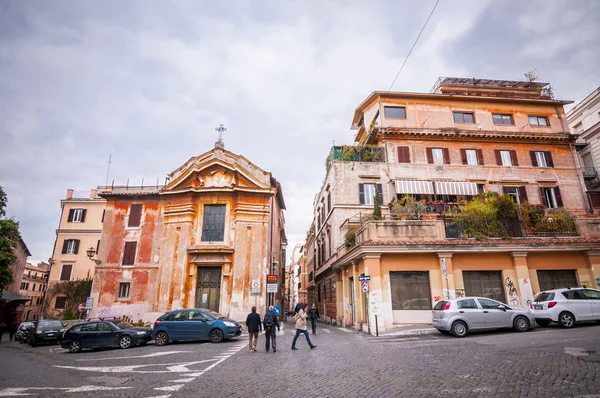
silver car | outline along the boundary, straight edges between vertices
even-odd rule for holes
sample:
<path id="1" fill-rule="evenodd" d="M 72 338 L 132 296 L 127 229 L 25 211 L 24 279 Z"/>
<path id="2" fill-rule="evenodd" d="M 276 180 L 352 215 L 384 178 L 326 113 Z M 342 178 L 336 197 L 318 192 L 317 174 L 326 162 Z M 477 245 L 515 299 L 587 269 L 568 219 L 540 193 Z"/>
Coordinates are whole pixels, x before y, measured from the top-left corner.
<path id="1" fill-rule="evenodd" d="M 492 299 L 480 297 L 465 297 L 437 302 L 433 309 L 433 319 L 432 326 L 441 332 L 447 334 L 451 334 L 457 337 L 465 337 L 469 331 L 480 330 L 486 330 L 504 328 L 513 328 L 520 332 L 528 331 L 535 322 L 535 319 L 532 313 L 528 310 L 516 307 L 512 307 Z"/>

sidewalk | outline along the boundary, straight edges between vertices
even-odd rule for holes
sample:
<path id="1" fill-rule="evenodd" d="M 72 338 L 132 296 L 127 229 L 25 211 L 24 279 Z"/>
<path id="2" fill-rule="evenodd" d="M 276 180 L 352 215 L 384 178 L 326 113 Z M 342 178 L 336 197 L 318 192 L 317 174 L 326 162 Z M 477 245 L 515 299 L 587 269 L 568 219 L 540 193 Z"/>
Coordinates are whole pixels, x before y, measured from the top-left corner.
<path id="1" fill-rule="evenodd" d="M 403 325 L 394 325 L 394 327 L 383 331 L 379 331 L 379 337 L 408 337 L 413 336 L 435 334 L 439 334 L 439 332 L 429 324 L 407 324 Z"/>

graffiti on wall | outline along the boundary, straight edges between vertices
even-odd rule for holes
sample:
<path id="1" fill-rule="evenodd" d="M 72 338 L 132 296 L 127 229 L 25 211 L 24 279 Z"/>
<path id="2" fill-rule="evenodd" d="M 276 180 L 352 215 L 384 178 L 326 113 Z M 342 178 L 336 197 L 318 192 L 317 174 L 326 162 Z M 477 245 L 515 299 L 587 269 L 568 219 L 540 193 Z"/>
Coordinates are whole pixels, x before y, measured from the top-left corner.
<path id="1" fill-rule="evenodd" d="M 457 298 L 463 297 L 467 296 L 465 294 L 465 290 L 463 289 L 456 289 L 455 292 Z"/>
<path id="2" fill-rule="evenodd" d="M 509 296 L 509 300 L 510 305 L 514 306 L 518 306 L 520 303 L 519 297 L 518 296 L 518 292 L 513 282 L 510 278 L 511 277 L 506 277 L 505 282 L 505 286 L 507 287 Z"/>
<path id="3" fill-rule="evenodd" d="M 585 281 L 581 281 L 581 283 L 582 287 L 586 288 L 590 288 L 591 286 L 591 285 L 590 281 L 584 280 Z"/>
<path id="4" fill-rule="evenodd" d="M 434 296 L 434 302 L 439 302 L 441 300 L 441 296 Z"/>

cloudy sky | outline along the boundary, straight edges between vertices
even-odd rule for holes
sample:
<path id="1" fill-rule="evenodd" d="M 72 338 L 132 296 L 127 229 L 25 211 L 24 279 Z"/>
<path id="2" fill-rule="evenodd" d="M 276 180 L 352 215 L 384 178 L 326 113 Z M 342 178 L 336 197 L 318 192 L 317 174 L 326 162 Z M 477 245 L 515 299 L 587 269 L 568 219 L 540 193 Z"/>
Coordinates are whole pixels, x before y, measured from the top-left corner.
<path id="1" fill-rule="evenodd" d="M 8 215 L 16 218 L 34 260 L 51 257 L 60 211 L 60 202 L 68 188 L 85 191 L 105 183 L 108 156 L 112 154 L 111 178 L 118 184 L 160 180 L 192 156 L 211 150 L 217 137 L 213 128 L 222 122 L 229 129 L 223 138 L 227 149 L 243 155 L 282 181 L 286 204 L 287 232 L 291 246 L 302 241 L 311 222 L 313 198 L 325 176 L 324 161 L 332 144 L 351 144 L 354 138 L 350 126 L 354 109 L 372 90 L 387 90 L 436 0 L 404 1 L 109 1 L 56 1 L 4 0 L 0 2 L 0 182 L 9 196 Z M 600 85 L 600 23 L 600 2 L 596 0 L 552 1 L 441 1 L 393 89 L 399 91 L 429 91 L 439 75 L 520 80 L 523 72 L 536 68 L 542 80 L 552 83 L 560 99 L 579 100 Z"/>

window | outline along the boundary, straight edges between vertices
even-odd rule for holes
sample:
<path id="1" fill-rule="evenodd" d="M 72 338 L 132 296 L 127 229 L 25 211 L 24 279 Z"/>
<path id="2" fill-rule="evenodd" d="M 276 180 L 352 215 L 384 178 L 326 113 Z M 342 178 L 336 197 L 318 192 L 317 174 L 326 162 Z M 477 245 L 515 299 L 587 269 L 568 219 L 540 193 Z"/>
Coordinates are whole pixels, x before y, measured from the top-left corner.
<path id="1" fill-rule="evenodd" d="M 497 165 L 502 166 L 510 167 L 519 165 L 517 156 L 515 150 L 494 150 L 495 154 Z"/>
<path id="2" fill-rule="evenodd" d="M 90 323 L 82 325 L 80 331 L 83 332 L 96 332 L 98 328 L 98 323 L 96 322 L 92 322 L 94 323 Z"/>
<path id="3" fill-rule="evenodd" d="M 20 286 L 20 290 L 24 290 L 26 285 L 25 281 L 24 283 L 23 281 Z"/>
<path id="4" fill-rule="evenodd" d="M 481 298 L 478 298 L 478 300 L 480 304 L 483 309 L 499 309 L 499 306 L 502 304 L 498 302 L 493 300 Z"/>
<path id="5" fill-rule="evenodd" d="M 224 241 L 225 217 L 226 205 L 204 205 L 203 228 L 201 240 L 207 242 L 220 241 Z"/>
<path id="6" fill-rule="evenodd" d="M 104 322 L 99 322 L 97 328 L 98 331 L 105 332 L 112 332 L 113 330 L 113 329 L 108 323 Z"/>
<path id="7" fill-rule="evenodd" d="M 540 187 L 540 194 L 541 200 L 545 207 L 550 208 L 554 208 L 563 207 L 562 197 L 560 191 L 558 187 L 554 187 L 550 188 Z"/>
<path id="8" fill-rule="evenodd" d="M 298 289 L 301 289 L 302 283 L 300 282 L 298 282 Z"/>
<path id="9" fill-rule="evenodd" d="M 374 205 L 374 200 L 376 189 L 383 200 L 382 184 L 368 183 L 359 183 L 359 203 L 362 205 Z"/>
<path id="10" fill-rule="evenodd" d="M 392 305 L 392 310 L 431 310 L 431 296 L 429 280 L 429 272 L 390 272 L 390 278 Z"/>
<path id="11" fill-rule="evenodd" d="M 531 116 L 531 115 L 528 117 L 530 126 L 540 126 L 544 127 L 549 126 L 549 123 L 547 117 L 541 116 Z"/>
<path id="12" fill-rule="evenodd" d="M 461 123 L 472 124 L 475 122 L 474 119 L 474 114 L 471 112 L 453 112 L 454 118 L 454 122 L 457 123 Z"/>
<path id="13" fill-rule="evenodd" d="M 57 309 L 65 309 L 66 305 L 66 297 L 56 297 L 55 301 L 55 305 L 54 308 Z"/>
<path id="14" fill-rule="evenodd" d="M 142 204 L 132 204 L 130 208 L 130 211 L 128 223 L 128 227 L 139 227 L 141 222 L 141 218 L 143 206 Z"/>
<path id="15" fill-rule="evenodd" d="M 410 154 L 409 147 L 407 146 L 399 146 L 398 149 L 398 162 L 401 163 L 410 163 Z"/>
<path id="16" fill-rule="evenodd" d="M 439 164 L 437 165 L 446 164 L 450 164 L 449 152 L 448 148 L 426 148 L 427 160 L 429 164 Z"/>
<path id="17" fill-rule="evenodd" d="M 329 213 L 331 210 L 331 192 L 329 192 L 327 198 L 327 212 Z"/>
<path id="18" fill-rule="evenodd" d="M 532 166 L 537 167 L 554 167 L 552 156 L 550 151 L 530 151 L 530 155 L 532 164 Z"/>
<path id="19" fill-rule="evenodd" d="M 77 239 L 65 239 L 63 243 L 62 254 L 78 254 L 79 245 L 80 241 Z"/>
<path id="20" fill-rule="evenodd" d="M 467 296 L 474 296 L 485 297 L 504 302 L 505 300 L 505 295 L 502 280 L 502 276 L 500 271 L 463 271 L 463 277 L 465 292 Z"/>
<path id="21" fill-rule="evenodd" d="M 578 286 L 575 270 L 538 270 L 537 272 L 539 283 L 540 288 L 542 291 L 555 289 L 560 288 L 574 287 Z M 537 301 L 540 301 L 539 298 L 536 298 Z"/>
<path id="22" fill-rule="evenodd" d="M 72 264 L 63 264 L 62 267 L 60 276 L 60 280 L 63 281 L 67 281 L 71 279 L 71 275 L 73 266 Z"/>
<path id="23" fill-rule="evenodd" d="M 32 286 L 32 291 L 35 291 L 36 287 L 36 286 L 35 282 Z"/>
<path id="24" fill-rule="evenodd" d="M 134 265 L 135 263 L 135 259 L 137 244 L 137 242 L 133 241 L 135 242 L 125 242 L 123 258 L 122 265 Z"/>
<path id="25" fill-rule="evenodd" d="M 582 290 L 572 290 L 568 291 L 562 292 L 562 294 L 566 299 L 571 300 L 585 300 L 587 299 L 584 295 Z"/>
<path id="26" fill-rule="evenodd" d="M 188 319 L 187 315 L 187 311 L 181 311 L 172 315 L 171 321 L 185 321 Z"/>
<path id="27" fill-rule="evenodd" d="M 119 286 L 119 298 L 129 298 L 130 292 L 130 283 L 126 282 L 128 283 L 120 283 Z"/>
<path id="28" fill-rule="evenodd" d="M 463 299 L 465 300 L 461 300 L 457 301 L 457 308 L 460 309 L 478 309 L 478 307 L 474 299 Z"/>
<path id="29" fill-rule="evenodd" d="M 521 204 L 528 200 L 525 186 L 516 187 L 504 186 L 503 189 L 503 194 L 508 195 L 510 196 L 514 203 L 519 204 Z"/>
<path id="30" fill-rule="evenodd" d="M 386 118 L 395 118 L 404 119 L 406 118 L 406 114 L 405 107 L 400 107 L 384 106 L 384 114 Z"/>
<path id="31" fill-rule="evenodd" d="M 462 164 L 467 165 L 484 165 L 483 158 L 483 153 L 481 149 L 461 149 L 461 156 Z"/>
<path id="32" fill-rule="evenodd" d="M 492 114 L 493 118 L 493 121 L 494 125 L 511 125 L 515 124 L 513 122 L 512 115 L 508 114 Z"/>
<path id="33" fill-rule="evenodd" d="M 68 222 L 83 222 L 85 221 L 86 209 L 79 208 L 69 209 Z"/>
<path id="34" fill-rule="evenodd" d="M 587 300 L 600 300 L 600 292 L 593 290 L 586 289 L 584 291 L 583 289 L 583 294 Z"/>
<path id="35" fill-rule="evenodd" d="M 194 310 L 190 310 L 188 313 L 188 319 L 191 321 L 204 321 L 204 316 L 202 312 Z"/>

